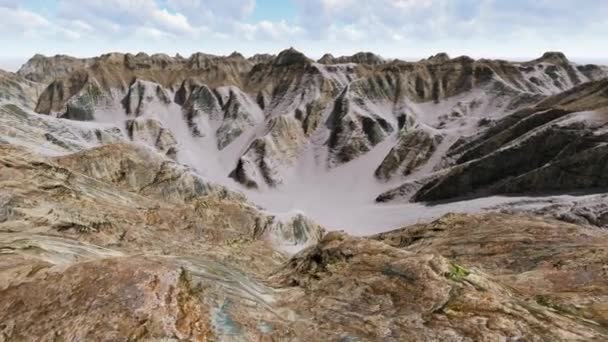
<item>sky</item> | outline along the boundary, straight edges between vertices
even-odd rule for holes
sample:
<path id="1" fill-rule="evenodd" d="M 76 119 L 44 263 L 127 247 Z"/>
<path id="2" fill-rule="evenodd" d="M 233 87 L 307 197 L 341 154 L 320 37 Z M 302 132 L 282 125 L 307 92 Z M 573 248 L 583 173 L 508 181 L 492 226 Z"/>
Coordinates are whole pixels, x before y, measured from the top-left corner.
<path id="1" fill-rule="evenodd" d="M 0 68 L 13 71 L 35 53 L 47 55 L 66 54 L 85 58 L 109 52 L 139 52 L 189 55 L 198 51 L 222 55 L 237 51 L 247 56 L 257 53 L 276 53 L 291 46 L 316 59 L 327 52 L 337 55 L 349 55 L 359 51 L 372 51 L 387 58 L 420 58 L 444 51 L 452 56 L 467 55 L 473 57 L 520 59 L 536 57 L 547 51 L 563 51 L 571 59 L 591 62 L 608 60 L 608 0 L 0 0 Z"/>

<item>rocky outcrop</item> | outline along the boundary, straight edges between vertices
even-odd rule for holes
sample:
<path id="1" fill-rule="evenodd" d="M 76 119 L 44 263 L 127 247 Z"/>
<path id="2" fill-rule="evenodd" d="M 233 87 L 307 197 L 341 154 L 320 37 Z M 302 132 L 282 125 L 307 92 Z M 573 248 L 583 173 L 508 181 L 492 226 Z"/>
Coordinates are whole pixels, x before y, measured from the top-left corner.
<path id="1" fill-rule="evenodd" d="M 247 59 L 255 64 L 262 63 L 267 63 L 272 61 L 276 56 L 269 54 L 256 54 Z"/>
<path id="2" fill-rule="evenodd" d="M 230 87 L 226 88 L 221 88 L 217 89 L 219 96 L 223 105 L 223 115 L 222 122 L 216 132 L 218 149 L 223 149 L 231 143 L 247 130 L 255 126 L 263 121 L 264 115 L 254 101 L 246 94 L 235 88 Z"/>
<path id="3" fill-rule="evenodd" d="M 113 125 L 93 126 L 82 125 L 75 121 L 50 119 L 43 116 L 35 115 L 31 110 L 14 104 L 0 104 L 0 143 L 26 147 L 45 154 L 53 155 L 77 152 L 95 146 L 127 141 L 119 127 Z"/>
<path id="4" fill-rule="evenodd" d="M 608 228 L 608 195 L 602 194 L 581 197 L 549 199 L 541 198 L 533 199 L 535 198 L 521 200 L 506 204 L 498 205 L 491 208 L 493 210 L 513 214 L 526 214 L 552 218 L 574 224 L 594 226 L 604 228 Z"/>
<path id="5" fill-rule="evenodd" d="M 513 288 L 527 300 L 541 305 L 565 316 L 595 322 L 601 327 L 608 322 L 605 299 L 596 300 L 600 298 L 607 298 L 605 262 L 607 255 L 604 249 L 600 248 L 608 236 L 606 231 L 527 216 L 517 216 L 501 214 L 469 215 L 460 215 L 453 214 L 444 217 L 430 224 L 422 224 L 378 235 L 377 239 L 404 250 L 416 253 L 436 252 L 460 264 L 482 269 L 494 275 L 495 280 Z"/>
<path id="6" fill-rule="evenodd" d="M 444 63 L 449 62 L 451 58 L 450 57 L 447 53 L 443 52 L 441 52 L 429 57 L 429 58 L 426 59 L 427 62 L 436 63 Z"/>
<path id="7" fill-rule="evenodd" d="M 0 103 L 14 103 L 23 106 L 28 109 L 33 109 L 36 105 L 36 100 L 44 88 L 39 84 L 26 79 L 17 74 L 7 72 L 0 70 Z"/>
<path id="8" fill-rule="evenodd" d="M 325 234 L 325 230 L 320 226 L 303 215 L 299 214 L 286 221 L 282 221 L 275 218 L 270 218 L 262 231 L 260 231 L 260 237 L 272 241 L 281 250 L 289 252 L 298 251 L 317 243 L 322 239 Z"/>
<path id="9" fill-rule="evenodd" d="M 456 146 L 448 155 L 460 155 L 455 165 L 443 175 L 427 184 L 414 196 L 414 200 L 430 201 L 446 199 L 472 194 L 495 193 L 539 193 L 557 191 L 591 190 L 607 186 L 603 175 L 606 164 L 604 157 L 604 146 L 607 141 L 605 128 L 608 123 L 605 113 L 606 95 L 606 81 L 599 81 L 577 87 L 567 94 L 562 94 L 544 101 L 535 108 L 522 111 L 506 117 L 480 136 L 470 142 Z"/>
<path id="10" fill-rule="evenodd" d="M 101 340 L 162 338 L 173 337 L 183 339 L 204 340 L 213 335 L 209 309 L 205 310 L 195 296 L 195 290 L 181 271 L 175 267 L 169 267 L 166 262 L 141 258 L 122 258 L 95 261 L 73 265 L 61 272 L 51 273 L 47 278 L 14 286 L 0 292 L 2 311 L 0 319 L 3 324 L 3 337 L 12 340 L 51 340 L 59 337 L 68 340 Z M 47 307 L 53 307 L 52 311 L 45 315 L 43 313 Z M 66 292 L 71 290 L 72 294 L 67 297 Z"/>
<path id="11" fill-rule="evenodd" d="M 47 85 L 56 79 L 64 77 L 80 69 L 86 68 L 92 64 L 93 59 L 82 59 L 64 55 L 59 55 L 48 57 L 38 54 L 37 54 L 26 62 L 17 72 L 18 75 L 31 81 Z"/>
<path id="12" fill-rule="evenodd" d="M 138 117 L 150 110 L 147 106 L 150 104 L 162 104 L 167 105 L 171 103 L 172 101 L 167 91 L 161 85 L 140 80 L 136 80 L 129 88 L 125 98 L 122 101 L 126 114 L 132 116 Z"/>
<path id="13" fill-rule="evenodd" d="M 299 121 L 292 117 L 288 116 L 280 116 L 269 121 L 268 131 L 263 138 L 258 138 L 250 145 L 248 149 L 239 160 L 236 167 L 229 175 L 238 182 L 251 188 L 257 188 L 262 184 L 272 187 L 282 184 L 281 172 L 281 168 L 288 168 L 294 164 L 306 142 L 306 138 Z"/>
<path id="14" fill-rule="evenodd" d="M 360 52 L 351 56 L 347 56 L 335 57 L 330 54 L 326 54 L 318 60 L 318 63 L 325 64 L 341 64 L 350 63 L 372 65 L 377 65 L 385 63 L 385 60 L 381 57 L 371 52 Z"/>
<path id="15" fill-rule="evenodd" d="M 48 87 L 41 95 L 35 110 L 39 113 L 46 114 L 61 112 L 65 112 L 67 105 L 67 103 L 83 89 L 89 85 L 89 74 L 85 71 L 80 70 L 69 74 L 69 75 L 64 78 L 60 78 L 52 82 Z"/>
<path id="16" fill-rule="evenodd" d="M 184 114 L 193 136 L 197 137 L 204 136 L 205 132 L 205 126 L 211 127 L 216 126 L 222 121 L 223 117 L 222 107 L 218 99 L 217 93 L 205 85 L 197 85 L 186 80 L 176 95 L 176 102 L 182 105 Z"/>
<path id="17" fill-rule="evenodd" d="M 125 129 L 131 141 L 142 143 L 153 147 L 158 151 L 164 154 L 170 158 L 175 160 L 178 150 L 177 142 L 170 130 L 168 130 L 162 126 L 162 123 L 154 119 L 135 118 L 137 119 L 133 119 L 127 120 Z"/>
<path id="18" fill-rule="evenodd" d="M 292 65 L 301 64 L 306 64 L 312 61 L 302 53 L 298 51 L 293 48 L 291 48 L 281 52 L 273 61 L 273 65 L 278 66 L 283 66 L 283 67 Z"/>
<path id="19" fill-rule="evenodd" d="M 478 269 L 467 267 L 444 258 L 432 252 L 415 253 L 390 247 L 386 244 L 362 239 L 354 239 L 338 233 L 330 233 L 317 246 L 310 248 L 295 256 L 281 269 L 270 278 L 285 290 L 300 289 L 300 295 L 288 302 L 304 321 L 312 321 L 317 328 L 300 336 L 306 339 L 353 339 L 394 341 L 405 340 L 437 340 L 530 339 L 579 340 L 598 338 L 603 334 L 601 328 L 587 329 L 583 319 L 568 316 L 533 301 L 524 301 L 520 294 L 512 292 Z M 352 281 L 354 274 L 357 281 Z M 479 322 L 494 322 L 489 324 Z"/>
<path id="20" fill-rule="evenodd" d="M 492 214 L 483 216 L 451 215 L 428 225 L 420 225 L 375 237 L 382 242 L 348 236 L 342 233 L 332 233 L 287 261 L 261 244 L 252 249 L 240 242 L 224 249 L 213 247 L 216 258 L 223 253 L 235 253 L 220 263 L 205 255 L 175 256 L 130 255 L 126 252 L 70 240 L 37 235 L 15 236 L 0 232 L 0 244 L 5 252 L 3 274 L 15 271 L 11 284 L 0 288 L 1 302 L 12 314 L 1 316 L 4 335 L 12 339 L 58 336 L 123 339 L 134 337 L 147 338 L 221 339 L 238 337 L 243 339 L 274 338 L 285 340 L 357 339 L 397 341 L 401 340 L 502 339 L 600 340 L 605 338 L 604 277 L 599 249 L 593 253 L 588 248 L 605 240 L 604 232 L 525 217 Z M 496 236 L 496 228 L 504 238 L 494 242 L 485 235 Z M 531 236 L 543 243 L 532 247 L 527 241 Z M 555 246 L 578 246 L 564 249 L 556 256 Z M 478 246 L 477 240 L 488 244 L 477 251 L 470 246 Z M 35 316 L 40 318 L 26 326 L 23 322 Z M 111 318 L 100 321 L 95 317 L 105 317 L 111 311 Z M 462 247 L 471 253 L 461 254 Z M 34 245 L 40 253 L 31 252 Z"/>
<path id="21" fill-rule="evenodd" d="M 336 100 L 332 111 L 326 124 L 331 133 L 327 144 L 330 152 L 330 165 L 338 165 L 352 160 L 369 151 L 375 146 L 386 138 L 394 129 L 392 123 L 388 120 L 384 113 L 375 110 L 374 105 L 365 99 L 360 97 L 366 85 L 362 80 L 361 87 L 352 85 L 346 88 Z M 383 96 L 383 93 L 377 93 L 378 96 Z"/>
<path id="22" fill-rule="evenodd" d="M 402 128 L 399 134 L 399 140 L 375 171 L 375 176 L 382 180 L 388 180 L 392 178 L 397 174 L 407 176 L 411 174 L 418 168 L 426 163 L 435 152 L 438 146 L 443 141 L 443 136 L 426 128 L 421 127 L 419 128 Z"/>

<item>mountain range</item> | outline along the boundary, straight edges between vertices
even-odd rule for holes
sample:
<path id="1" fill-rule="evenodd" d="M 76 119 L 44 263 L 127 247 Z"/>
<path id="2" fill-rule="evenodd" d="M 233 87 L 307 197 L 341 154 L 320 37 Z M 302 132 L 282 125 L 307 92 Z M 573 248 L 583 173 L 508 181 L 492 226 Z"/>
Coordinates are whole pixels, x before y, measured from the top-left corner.
<path id="1" fill-rule="evenodd" d="M 275 55 L 262 54 L 247 58 L 236 52 L 226 57 L 197 53 L 189 57 L 111 53 L 92 58 L 35 55 L 15 73 L 0 71 L 0 250 L 4 256 L 0 261 L 0 340 L 262 340 L 411 341 L 602 340 L 608 337 L 607 249 L 608 231 L 608 66 L 574 64 L 560 52 L 547 52 L 539 58 L 524 62 L 455 57 L 440 53 L 418 61 L 388 60 L 368 51 L 338 58 L 328 54 L 315 61 L 292 48 Z"/>

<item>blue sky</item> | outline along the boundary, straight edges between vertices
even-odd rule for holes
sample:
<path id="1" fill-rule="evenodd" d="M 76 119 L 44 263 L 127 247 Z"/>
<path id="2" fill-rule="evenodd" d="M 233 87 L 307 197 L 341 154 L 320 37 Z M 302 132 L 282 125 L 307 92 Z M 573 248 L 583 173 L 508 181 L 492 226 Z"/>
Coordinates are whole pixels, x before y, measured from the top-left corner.
<path id="1" fill-rule="evenodd" d="M 524 58 L 537 56 L 547 50 L 561 50 L 572 58 L 582 60 L 599 60 L 608 57 L 608 0 L 303 0 L 0 0 L 0 29 L 2 33 L 2 48 L 0 54 L 0 68 L 13 69 L 34 53 L 50 55 L 60 53 L 78 56 L 92 56 L 111 51 L 179 54 L 188 55 L 196 51 L 224 54 L 237 50 L 246 55 L 262 52 L 274 53 L 292 46 L 312 57 L 319 57 L 326 52 L 341 55 L 370 50 L 389 58 L 418 58 L 444 51 L 454 56 L 463 54 L 476 57 Z"/>

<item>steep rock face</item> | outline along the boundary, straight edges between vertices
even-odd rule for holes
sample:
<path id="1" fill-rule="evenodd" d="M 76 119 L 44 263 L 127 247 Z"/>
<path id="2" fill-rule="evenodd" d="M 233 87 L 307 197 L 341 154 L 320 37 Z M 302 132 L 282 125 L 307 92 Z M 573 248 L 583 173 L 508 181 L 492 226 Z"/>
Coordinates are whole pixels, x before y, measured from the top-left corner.
<path id="1" fill-rule="evenodd" d="M 55 112 L 65 111 L 68 102 L 72 97 L 76 95 L 89 84 L 89 74 L 85 71 L 80 70 L 72 73 L 63 78 L 60 78 L 52 82 L 39 98 L 36 108 L 36 112 L 46 114 L 57 113 Z"/>
<path id="2" fill-rule="evenodd" d="M 563 152 L 564 156 L 549 164 L 516 177 L 508 182 L 496 186 L 492 191 L 498 193 L 520 193 L 524 192 L 539 193 L 557 191 L 562 191 L 601 190 L 608 186 L 608 179 L 606 175 L 608 168 L 608 161 L 607 157 L 608 147 L 607 142 L 608 136 L 604 135 L 598 138 L 586 136 L 576 138 L 576 142 L 566 146 Z M 571 153 L 575 155 L 567 157 L 565 156 Z"/>
<path id="3" fill-rule="evenodd" d="M 168 130 L 162 126 L 162 123 L 157 120 L 151 119 L 136 118 L 136 119 L 127 120 L 125 126 L 129 138 L 133 141 L 143 143 L 149 146 L 153 146 L 158 151 L 166 155 L 172 159 L 176 159 L 177 147 L 177 142 L 170 130 Z"/>
<path id="4" fill-rule="evenodd" d="M 441 200 L 484 191 L 492 193 L 511 193 L 561 191 L 567 191 L 599 188 L 607 186 L 604 174 L 606 165 L 604 155 L 604 146 L 607 142 L 605 131 L 608 120 L 606 116 L 606 81 L 599 81 L 582 85 L 574 89 L 568 94 L 562 94 L 544 101 L 535 108 L 518 112 L 504 119 L 472 141 L 455 147 L 449 154 L 460 156 L 456 163 L 448 172 L 427 184 L 414 196 L 415 200 Z"/>
<path id="5" fill-rule="evenodd" d="M 158 103 L 167 105 L 171 103 L 171 99 L 167 91 L 161 85 L 140 80 L 136 80 L 129 88 L 125 98 L 122 101 L 126 114 L 137 117 L 141 115 L 147 111 L 154 110 L 147 107 L 149 104 Z"/>
<path id="6" fill-rule="evenodd" d="M 182 104 L 185 117 L 194 137 L 198 137 L 203 136 L 207 130 L 211 130 L 220 123 L 223 117 L 222 107 L 217 97 L 217 93 L 205 85 L 198 85 L 185 81 L 176 95 L 176 103 Z"/>
<path id="7" fill-rule="evenodd" d="M 521 63 L 515 63 L 499 60 L 474 60 L 465 56 L 450 59 L 447 55 L 440 55 L 415 63 L 409 63 L 398 61 L 380 66 L 380 70 L 399 70 L 402 74 L 406 72 L 411 74 L 402 88 L 413 98 L 420 101 L 437 101 L 463 93 L 490 84 L 494 88 L 498 88 L 513 93 L 554 94 L 568 89 L 590 79 L 574 69 L 568 61 L 564 62 L 560 60 L 558 64 L 552 64 L 544 59 Z"/>
<path id="8" fill-rule="evenodd" d="M 226 88 L 218 88 L 217 90 L 220 99 L 223 105 L 223 116 L 222 123 L 217 130 L 216 134 L 217 138 L 218 149 L 223 149 L 247 130 L 254 127 L 264 120 L 264 115 L 254 101 L 246 94 L 242 92 L 237 88 L 228 87 Z"/>
<path id="9" fill-rule="evenodd" d="M 443 136 L 431 130 L 420 127 L 411 129 L 407 128 L 403 128 L 399 133 L 399 140 L 375 171 L 375 176 L 382 180 L 390 180 L 397 172 L 405 176 L 409 175 L 429 160 L 436 150 L 438 146 L 443 140 Z"/>
<path id="10" fill-rule="evenodd" d="M 349 63 L 360 64 L 358 75 L 362 76 L 371 72 L 409 74 L 407 82 L 403 83 L 409 94 L 422 101 L 435 100 L 452 96 L 469 90 L 493 79 L 502 81 L 510 88 L 517 91 L 543 93 L 554 93 L 565 90 L 582 82 L 602 77 L 606 74 L 600 67 L 588 66 L 573 67 L 564 57 L 554 53 L 533 61 L 522 63 L 513 63 L 495 60 L 474 60 L 467 57 L 460 57 L 453 59 L 443 55 L 416 63 L 397 61 L 387 63 L 370 53 L 359 53 L 347 58 Z M 113 54 L 103 55 L 85 63 L 95 79 L 105 88 L 119 88 L 129 84 L 136 78 L 152 81 L 172 90 L 177 90 L 183 81 L 190 78 L 212 87 L 233 85 L 242 88 L 247 92 L 255 92 L 261 90 L 259 79 L 260 72 L 288 68 L 292 71 L 310 68 L 312 61 L 301 53 L 293 49 L 284 51 L 275 58 L 268 56 L 250 61 L 237 54 L 226 57 L 221 57 L 203 54 L 194 54 L 188 59 L 158 55 L 149 56 L 145 54 L 132 55 Z"/>
<path id="11" fill-rule="evenodd" d="M 581 120 L 571 125 L 560 127 L 544 127 L 534 134 L 523 137 L 479 159 L 454 167 L 444 176 L 422 188 L 413 199 L 418 200 L 438 200 L 466 195 L 486 189 L 492 193 L 519 193 L 531 191 L 538 192 L 557 190 L 573 190 L 606 186 L 603 172 L 606 165 L 602 157 L 597 161 L 598 156 L 603 156 L 603 146 L 606 137 L 596 136 L 590 131 L 596 127 L 580 130 Z M 568 151 L 577 152 L 577 156 L 568 156 Z"/>
<path id="12" fill-rule="evenodd" d="M 524 63 L 520 66 L 529 81 L 535 84 L 540 89 L 554 87 L 562 91 L 578 85 L 587 80 L 590 73 L 584 74 L 570 63 L 564 54 L 560 52 L 547 52 L 540 58 L 530 62 Z"/>
<path id="13" fill-rule="evenodd" d="M 249 71 L 253 64 L 241 57 L 232 56 L 223 57 L 201 54 L 194 54 L 188 59 L 158 55 L 151 56 L 141 53 L 136 55 L 115 53 L 100 56 L 86 62 L 86 69 L 76 69 L 72 72 L 60 75 L 49 86 L 44 92 L 37 108 L 37 112 L 44 113 L 56 112 L 63 108 L 69 99 L 80 92 L 89 82 L 98 85 L 104 94 L 109 94 L 113 90 L 117 90 L 121 93 L 125 94 L 136 80 L 146 81 L 156 83 L 167 89 L 176 91 L 186 79 L 192 79 L 202 84 L 207 84 L 214 87 L 226 85 L 242 85 L 242 79 Z M 56 66 L 60 69 L 64 66 Z"/>
<path id="14" fill-rule="evenodd" d="M 383 83 L 378 84 L 373 80 L 362 80 L 347 87 L 334 103 L 334 107 L 326 124 L 331 132 L 328 143 L 328 147 L 330 151 L 329 161 L 330 165 L 337 165 L 348 162 L 369 151 L 394 131 L 394 118 L 388 117 L 385 112 L 381 111 L 373 100 L 369 100 L 361 96 L 368 90 L 377 90 L 370 95 L 377 100 L 388 95 L 384 92 L 387 84 Z M 376 85 L 381 86 L 376 89 Z"/>
<path id="15" fill-rule="evenodd" d="M 258 188 L 260 184 L 265 184 L 272 187 L 282 183 L 281 172 L 281 168 L 293 166 L 294 162 L 298 157 L 306 141 L 306 138 L 299 122 L 295 118 L 288 116 L 280 116 L 269 121 L 268 133 L 262 138 L 258 138 L 252 143 L 244 154 L 239 160 L 235 169 L 231 172 L 230 176 L 240 183 L 253 188 Z"/>

